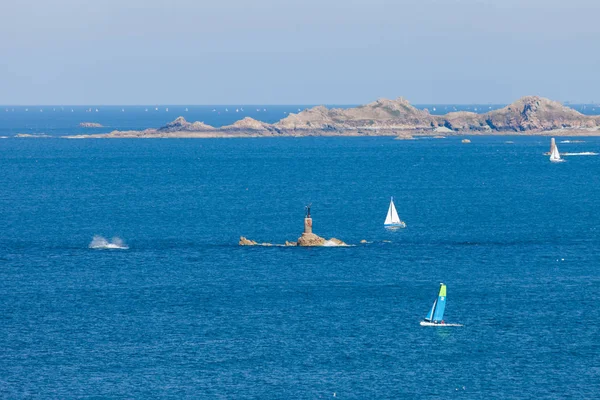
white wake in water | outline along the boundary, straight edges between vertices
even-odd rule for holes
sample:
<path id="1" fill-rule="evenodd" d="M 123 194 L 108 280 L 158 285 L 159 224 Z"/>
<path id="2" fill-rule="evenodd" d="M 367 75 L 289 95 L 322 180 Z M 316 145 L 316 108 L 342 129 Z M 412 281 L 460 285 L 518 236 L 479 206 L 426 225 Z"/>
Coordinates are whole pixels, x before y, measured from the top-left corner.
<path id="1" fill-rule="evenodd" d="M 599 154 L 595 152 L 580 152 L 578 153 L 559 153 L 563 156 L 595 156 Z"/>
<path id="2" fill-rule="evenodd" d="M 89 248 L 96 249 L 120 249 L 125 250 L 130 248 L 123 242 L 123 240 L 118 237 L 113 237 L 110 242 L 105 238 L 101 236 L 97 235 L 93 237 L 93 238 L 90 244 L 89 243 Z"/>
<path id="3" fill-rule="evenodd" d="M 332 240 L 328 240 L 324 242 L 323 247 L 350 247 L 350 245 L 346 244 L 341 244 L 336 242 Z"/>

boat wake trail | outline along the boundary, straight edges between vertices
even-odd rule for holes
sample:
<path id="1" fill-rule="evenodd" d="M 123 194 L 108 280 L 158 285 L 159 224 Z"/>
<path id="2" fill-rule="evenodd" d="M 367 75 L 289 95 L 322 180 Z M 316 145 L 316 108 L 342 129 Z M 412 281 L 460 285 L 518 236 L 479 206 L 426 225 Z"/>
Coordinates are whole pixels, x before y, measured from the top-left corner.
<path id="1" fill-rule="evenodd" d="M 130 248 L 123 242 L 123 240 L 118 237 L 113 237 L 110 242 L 105 238 L 101 236 L 97 235 L 93 237 L 93 238 L 89 245 L 89 248 L 96 249 L 118 249 L 125 250 Z"/>
<path id="2" fill-rule="evenodd" d="M 560 155 L 567 156 L 595 156 L 599 154 L 595 152 L 580 152 L 578 153 L 563 153 Z"/>

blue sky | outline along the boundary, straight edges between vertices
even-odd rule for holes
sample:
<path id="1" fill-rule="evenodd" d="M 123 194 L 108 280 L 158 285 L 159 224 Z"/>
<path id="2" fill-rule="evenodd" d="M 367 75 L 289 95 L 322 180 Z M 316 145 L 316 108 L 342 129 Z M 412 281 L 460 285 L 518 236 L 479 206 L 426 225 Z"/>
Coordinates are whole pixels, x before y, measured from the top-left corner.
<path id="1" fill-rule="evenodd" d="M 217 1 L 159 0 L 3 0 L 0 11 L 0 104 L 360 104 L 382 97 L 392 98 L 403 96 L 413 103 L 508 103 L 523 95 L 536 94 L 562 101 L 583 102 L 600 101 L 600 0 L 502 0 L 492 1 L 460 0 L 302 0 L 223 0 Z"/>

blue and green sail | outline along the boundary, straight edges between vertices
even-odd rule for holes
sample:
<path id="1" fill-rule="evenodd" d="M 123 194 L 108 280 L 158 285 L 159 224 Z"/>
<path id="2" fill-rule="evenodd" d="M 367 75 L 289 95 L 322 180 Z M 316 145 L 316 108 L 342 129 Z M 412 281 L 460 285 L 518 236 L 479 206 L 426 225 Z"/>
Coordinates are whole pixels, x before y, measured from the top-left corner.
<path id="1" fill-rule="evenodd" d="M 431 309 L 427 315 L 424 321 L 437 323 L 442 321 L 445 309 L 446 303 L 446 285 L 441 282 L 440 287 L 437 299 L 435 300 Z"/>

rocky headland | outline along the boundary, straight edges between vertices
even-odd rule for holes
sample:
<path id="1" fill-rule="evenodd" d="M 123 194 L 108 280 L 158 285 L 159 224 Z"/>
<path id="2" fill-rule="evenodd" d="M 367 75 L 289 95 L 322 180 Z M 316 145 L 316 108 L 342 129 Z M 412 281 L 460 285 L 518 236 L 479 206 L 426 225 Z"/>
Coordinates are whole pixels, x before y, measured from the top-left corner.
<path id="1" fill-rule="evenodd" d="M 395 136 L 408 139 L 416 136 L 463 135 L 529 135 L 600 136 L 600 116 L 586 116 L 558 102 L 537 96 L 526 96 L 503 108 L 480 114 L 469 112 L 453 112 L 443 115 L 432 115 L 426 110 L 419 110 L 402 97 L 395 100 L 381 99 L 368 104 L 346 109 L 319 106 L 304 110 L 296 114 L 292 113 L 274 124 L 269 124 L 247 117 L 232 124 L 218 128 L 199 122 L 188 122 L 182 116 L 160 128 L 151 128 L 141 131 L 115 131 L 105 134 L 71 136 L 70 138 L 199 138 L 309 136 Z"/>

